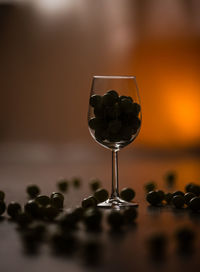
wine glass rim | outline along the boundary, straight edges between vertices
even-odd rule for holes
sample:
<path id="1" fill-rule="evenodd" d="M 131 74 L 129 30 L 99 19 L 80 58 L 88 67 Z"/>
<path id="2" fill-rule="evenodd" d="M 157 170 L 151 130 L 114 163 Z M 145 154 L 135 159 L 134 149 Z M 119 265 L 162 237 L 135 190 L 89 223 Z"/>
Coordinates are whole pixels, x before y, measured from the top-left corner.
<path id="1" fill-rule="evenodd" d="M 107 76 L 103 75 L 105 76 L 101 75 L 94 75 L 93 78 L 100 78 L 115 79 L 134 79 L 137 77 L 135 76 L 129 76 L 123 75 L 117 76 L 113 76 L 105 75 Z"/>

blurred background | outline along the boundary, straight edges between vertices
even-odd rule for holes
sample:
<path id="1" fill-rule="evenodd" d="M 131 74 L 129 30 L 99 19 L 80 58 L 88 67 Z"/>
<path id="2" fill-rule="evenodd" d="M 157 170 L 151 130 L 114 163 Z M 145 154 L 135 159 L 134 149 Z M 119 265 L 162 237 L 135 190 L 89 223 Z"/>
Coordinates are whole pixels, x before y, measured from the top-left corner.
<path id="1" fill-rule="evenodd" d="M 32 0 L 23 1 L 0 1 L 0 134 L 1 152 L 7 153 L 5 146 L 19 147 L 33 145 L 65 145 L 78 148 L 83 147 L 92 148 L 96 146 L 89 133 L 87 125 L 87 113 L 90 88 L 93 75 L 135 75 L 138 83 L 142 104 L 143 121 L 141 132 L 135 142 L 129 148 L 136 147 L 146 150 L 191 150 L 198 150 L 200 146 L 200 79 L 199 75 L 200 61 L 200 2 L 196 0 L 189 1 L 185 0 L 104 0 L 100 1 L 88 0 Z"/>
<path id="2" fill-rule="evenodd" d="M 39 185 L 42 195 L 57 191 L 56 182 L 61 177 L 65 177 L 71 181 L 72 177 L 81 177 L 83 181 L 81 189 L 77 190 L 70 186 L 65 203 L 66 208 L 75 207 L 81 203 L 82 199 L 92 193 L 88 184 L 91 178 L 98 177 L 102 182 L 102 187 L 110 191 L 111 181 L 111 152 L 97 144 L 89 133 L 87 122 L 88 102 L 93 75 L 136 75 L 142 106 L 142 128 L 135 141 L 119 152 L 119 188 L 128 187 L 134 188 L 136 195 L 135 201 L 139 203 L 139 223 L 133 238 L 128 238 L 121 249 L 118 242 L 111 245 L 108 256 L 109 267 L 107 271 L 125 271 L 130 262 L 133 266 L 127 271 L 152 271 L 145 259 L 145 239 L 150 232 L 159 233 L 162 229 L 169 234 L 170 239 L 178 224 L 189 222 L 183 214 L 167 212 L 160 216 L 160 212 L 153 214 L 145 201 L 144 184 L 150 181 L 155 181 L 159 188 L 168 192 L 163 178 L 167 171 L 173 171 L 177 174 L 176 189 L 183 190 L 185 185 L 190 182 L 200 183 L 200 15 L 200 0 L 38 0 L 0 0 L 0 190 L 6 191 L 6 203 L 13 200 L 22 203 L 27 202 L 26 186 L 31 183 Z M 1 240 L 0 255 L 1 271 L 37 271 L 53 271 L 57 270 L 82 271 L 79 267 L 79 261 L 67 261 L 68 267 L 61 259 L 52 258 L 50 251 L 37 258 L 23 259 L 19 238 L 7 220 L 1 220 Z M 164 270 L 160 265 L 161 271 L 188 271 L 199 266 L 199 255 L 196 255 L 196 261 L 184 262 L 180 266 L 173 250 Z M 194 226 L 199 228 L 199 221 L 194 221 Z M 109 264 L 114 264 L 115 269 Z"/>
<path id="3" fill-rule="evenodd" d="M 6 191 L 6 202 L 13 200 L 21 202 L 28 200 L 25 189 L 28 184 L 33 183 L 40 186 L 42 194 L 49 194 L 57 189 L 56 182 L 60 177 L 70 178 L 79 176 L 84 181 L 79 191 L 70 186 L 66 199 L 66 207 L 80 205 L 82 199 L 91 193 L 88 183 L 91 178 L 96 177 L 102 181 L 102 186 L 110 191 L 111 179 L 111 152 L 102 147 L 94 141 L 89 133 L 87 121 L 88 104 L 92 79 L 93 75 L 136 75 L 142 106 L 142 128 L 135 141 L 120 152 L 119 172 L 120 188 L 131 187 L 136 191 L 136 200 L 139 204 L 139 227 L 130 250 L 125 246 L 121 251 L 118 243 L 114 243 L 111 251 L 116 268 L 102 271 L 124 271 L 130 260 L 133 265 L 129 271 L 147 271 L 149 267 L 144 255 L 144 240 L 150 231 L 157 233 L 162 229 L 172 232 L 178 224 L 186 221 L 184 216 L 165 213 L 160 217 L 149 210 L 144 195 L 144 184 L 150 181 L 155 181 L 160 189 L 168 190 L 163 178 L 166 172 L 173 171 L 177 174 L 176 189 L 183 190 L 185 185 L 190 182 L 200 183 L 200 16 L 200 0 L 47 0 L 0 0 L 0 190 Z M 9 225 L 3 232 L 2 245 L 0 251 L 2 271 L 45 271 L 55 271 L 55 267 L 66 270 L 65 263 L 57 261 L 49 253 L 37 259 L 29 257 L 29 262 L 22 258 L 18 238 L 14 238 Z M 196 263 L 192 261 L 179 266 L 177 260 L 171 262 L 161 271 L 187 271 L 200 266 L 197 254 Z M 73 269 L 68 261 L 68 271 L 84 271 L 79 269 Z M 74 262 L 74 266 L 78 266 L 80 262 Z M 199 221 L 194 223 L 199 228 Z M 175 256 L 175 250 L 170 256 Z"/>

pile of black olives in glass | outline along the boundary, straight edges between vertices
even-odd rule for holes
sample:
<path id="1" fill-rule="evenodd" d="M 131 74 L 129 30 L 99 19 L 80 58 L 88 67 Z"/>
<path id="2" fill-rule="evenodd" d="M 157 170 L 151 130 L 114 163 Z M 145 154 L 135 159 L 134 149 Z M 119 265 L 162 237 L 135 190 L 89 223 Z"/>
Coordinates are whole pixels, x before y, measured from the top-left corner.
<path id="1" fill-rule="evenodd" d="M 152 205 L 155 206 L 159 206 L 164 204 L 169 205 L 171 205 L 176 208 L 182 208 L 186 207 L 191 210 L 195 212 L 200 212 L 200 186 L 194 183 L 190 183 L 185 186 L 185 192 L 183 192 L 179 190 L 172 193 L 165 193 L 164 191 L 160 190 L 155 190 L 155 185 L 152 183 L 150 183 L 146 185 L 146 190 L 148 190 L 148 192 L 146 196 L 146 200 Z"/>
<path id="2" fill-rule="evenodd" d="M 141 109 L 139 104 L 133 101 L 133 99 L 129 96 L 119 96 L 117 92 L 113 90 L 109 90 L 111 91 L 106 92 L 103 96 L 95 94 L 90 97 L 89 105 L 93 107 L 95 117 L 89 120 L 89 127 L 95 131 L 95 138 L 101 142 L 106 140 L 109 142 L 118 142 L 122 141 L 127 142 L 131 140 L 133 135 L 135 135 L 140 127 L 141 123 L 140 119 L 138 117 Z"/>

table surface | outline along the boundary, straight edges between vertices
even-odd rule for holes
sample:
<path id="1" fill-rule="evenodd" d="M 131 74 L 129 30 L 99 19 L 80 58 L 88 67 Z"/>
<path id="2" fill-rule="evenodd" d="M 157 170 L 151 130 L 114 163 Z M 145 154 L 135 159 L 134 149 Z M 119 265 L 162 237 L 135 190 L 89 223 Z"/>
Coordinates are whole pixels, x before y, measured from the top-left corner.
<path id="1" fill-rule="evenodd" d="M 75 231 L 78 244 L 77 249 L 69 255 L 55 254 L 48 242 L 42 243 L 38 251 L 33 254 L 25 250 L 15 223 L 9 221 L 6 215 L 0 220 L 0 233 L 1 241 L 0 254 L 1 272 L 12 271 L 49 271 L 63 270 L 70 271 L 141 271 L 145 270 L 182 271 L 195 270 L 200 264 L 200 236 L 199 232 L 200 220 L 200 215 L 192 215 L 185 210 L 178 210 L 170 208 L 155 208 L 149 207 L 146 201 L 143 187 L 149 180 L 156 180 L 158 188 L 167 190 L 163 177 L 167 170 L 175 170 L 178 175 L 175 189 L 183 189 L 185 184 L 192 181 L 200 182 L 199 157 L 183 153 L 177 155 L 163 154 L 159 153 L 155 154 L 134 150 L 124 149 L 120 154 L 119 168 L 120 188 L 131 186 L 136 190 L 135 201 L 139 202 L 138 217 L 135 224 L 117 233 L 111 232 L 108 226 L 104 221 L 102 231 L 98 233 L 89 233 L 82 229 Z M 76 189 L 71 186 L 65 198 L 65 208 L 78 206 L 82 199 L 91 193 L 88 185 L 90 178 L 95 177 L 99 178 L 105 188 L 110 189 L 111 153 L 100 147 L 93 150 L 82 148 L 47 148 L 39 147 L 30 149 L 26 146 L 10 147 L 0 147 L 1 154 L 0 159 L 0 189 L 6 191 L 6 204 L 12 200 L 19 201 L 22 205 L 26 200 L 25 187 L 31 183 L 36 183 L 41 187 L 42 193 L 49 194 L 56 189 L 56 181 L 62 176 L 71 179 L 71 177 L 78 176 L 82 178 L 82 184 L 80 189 Z M 195 231 L 196 237 L 192 254 L 179 255 L 177 248 L 177 244 L 174 238 L 175 231 L 183 226 L 189 226 Z M 153 259 L 147 243 L 149 238 L 158 233 L 164 234 L 167 239 L 166 251 L 162 258 Z M 85 253 L 85 245 L 92 240 L 98 243 L 99 249 L 96 255 L 92 256 L 94 262 L 90 263 Z M 52 226 L 49 226 L 50 231 Z"/>

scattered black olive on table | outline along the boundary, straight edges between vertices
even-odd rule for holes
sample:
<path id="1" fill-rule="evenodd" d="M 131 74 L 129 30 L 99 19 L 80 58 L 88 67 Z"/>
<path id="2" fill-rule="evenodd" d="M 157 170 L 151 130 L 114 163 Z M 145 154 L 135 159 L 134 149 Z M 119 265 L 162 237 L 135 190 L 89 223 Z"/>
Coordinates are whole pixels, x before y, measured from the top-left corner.
<path id="1" fill-rule="evenodd" d="M 200 198 L 199 194 L 200 190 L 200 185 L 194 183 L 190 183 L 185 186 L 185 192 L 179 190 L 172 192 L 165 192 L 161 190 L 154 190 L 148 191 L 149 188 L 155 188 L 155 187 L 151 185 L 154 183 L 147 183 L 144 188 L 147 193 L 146 195 L 146 199 L 149 204 L 153 206 L 165 206 L 165 205 L 173 207 L 177 209 L 181 209 L 186 208 L 194 212 L 196 212 L 200 211 Z M 173 179 L 174 181 L 174 176 Z"/>
<path id="2" fill-rule="evenodd" d="M 56 184 L 58 191 L 52 192 L 50 196 L 44 194 L 40 194 L 41 190 L 38 185 L 33 184 L 26 187 L 26 191 L 28 195 L 28 199 L 24 206 L 17 202 L 12 201 L 6 205 L 4 192 L 0 190 L 0 216 L 7 210 L 7 216 L 18 225 L 22 238 L 26 245 L 31 247 L 31 251 L 39 243 L 46 239 L 48 231 L 47 227 L 49 223 L 57 226 L 57 232 L 51 236 L 50 243 L 56 247 L 63 246 L 59 248 L 62 252 L 62 247 L 66 250 L 72 250 L 63 243 L 64 240 L 76 243 L 75 231 L 79 229 L 81 224 L 84 229 L 88 232 L 96 232 L 102 230 L 104 217 L 109 230 L 118 232 L 132 224 L 134 225 L 137 221 L 138 213 L 138 209 L 133 207 L 125 208 L 121 210 L 116 210 L 112 209 L 105 213 L 97 207 L 98 203 L 105 201 L 109 198 L 109 194 L 107 190 L 101 187 L 101 181 L 93 178 L 88 184 L 93 194 L 83 199 L 80 206 L 69 210 L 64 210 L 64 205 L 65 195 L 71 187 L 75 190 L 81 185 L 81 178 L 73 178 L 72 180 L 62 179 Z M 200 207 L 199 185 L 194 183 L 187 184 L 185 187 L 185 192 L 178 190 L 171 192 L 166 192 L 163 190 L 156 190 L 157 186 L 156 182 L 149 182 L 144 187 L 146 194 L 146 199 L 149 204 L 156 207 L 165 206 L 171 207 L 177 209 L 188 209 L 193 213 L 199 213 Z M 194 230 L 184 227 L 177 230 L 174 235 L 178 249 L 182 251 L 192 247 L 195 236 Z M 150 237 L 149 242 L 149 248 L 156 254 L 164 253 L 167 246 L 165 234 Z M 131 187 L 121 189 L 120 196 L 124 201 L 132 201 L 135 196 L 135 192 Z M 57 238 L 61 244 L 55 244 Z"/>

